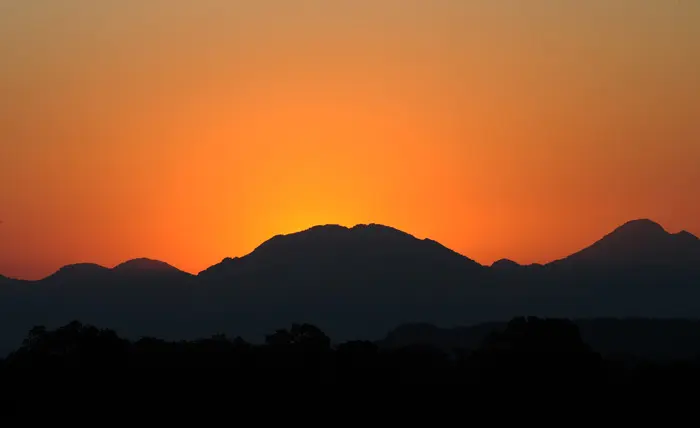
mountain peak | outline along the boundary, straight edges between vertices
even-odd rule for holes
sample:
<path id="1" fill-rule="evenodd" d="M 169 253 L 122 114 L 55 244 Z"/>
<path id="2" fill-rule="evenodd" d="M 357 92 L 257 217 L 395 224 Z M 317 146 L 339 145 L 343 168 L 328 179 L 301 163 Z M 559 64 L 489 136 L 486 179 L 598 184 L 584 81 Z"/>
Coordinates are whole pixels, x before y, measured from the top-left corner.
<path id="1" fill-rule="evenodd" d="M 628 222 L 618 227 L 612 234 L 641 235 L 656 235 L 667 234 L 666 230 L 659 224 L 649 219 L 636 219 Z"/>
<path id="2" fill-rule="evenodd" d="M 90 277 L 94 275 L 98 275 L 103 274 L 109 271 L 109 269 L 103 266 L 93 263 L 77 263 L 66 265 L 60 268 L 55 273 L 44 279 L 59 280 L 80 277 Z"/>
<path id="3" fill-rule="evenodd" d="M 500 269 L 517 268 L 522 266 L 516 262 L 506 258 L 498 260 L 491 265 L 492 268 Z"/>
<path id="4" fill-rule="evenodd" d="M 373 231 L 394 233 L 398 233 L 404 235 L 408 235 L 407 233 L 393 227 L 381 224 L 375 223 L 370 223 L 366 224 L 358 224 L 349 229 L 352 230 L 364 230 Z"/>
<path id="5" fill-rule="evenodd" d="M 696 241 L 700 240 L 698 237 L 687 231 L 683 230 L 673 235 L 681 239 L 688 241 Z"/>
<path id="6" fill-rule="evenodd" d="M 414 269 L 423 263 L 426 272 L 438 265 L 454 270 L 461 269 L 474 269 L 482 266 L 472 260 L 429 239 L 421 239 L 395 228 L 374 223 L 346 227 L 336 224 L 318 225 L 302 231 L 284 235 L 277 235 L 261 244 L 249 254 L 236 260 L 228 259 L 199 273 L 205 275 L 222 275 L 231 277 L 240 275 L 244 272 L 278 269 L 297 269 L 301 272 L 321 271 L 326 272 L 353 272 L 357 266 L 369 266 L 373 272 L 395 269 L 402 263 Z"/>
<path id="7" fill-rule="evenodd" d="M 639 219 L 625 223 L 590 246 L 566 258 L 553 263 L 558 264 L 564 262 L 605 264 L 609 265 L 613 264 L 625 266 L 630 265 L 670 265 L 700 258 L 700 247 L 696 238 L 688 233 L 670 234 L 660 224 L 648 219 Z"/>
<path id="8" fill-rule="evenodd" d="M 258 253 L 261 251 L 267 251 L 271 248 L 279 248 L 291 245 L 294 246 L 302 244 L 307 245 L 314 243 L 318 245 L 324 244 L 329 245 L 339 244 L 353 238 L 365 240 L 372 240 L 376 239 L 384 241 L 387 239 L 403 239 L 418 240 L 413 236 L 396 228 L 374 223 L 368 224 L 358 224 L 352 227 L 348 227 L 336 224 L 327 224 L 314 226 L 302 231 L 286 234 L 277 235 L 262 243 L 253 253 Z"/>
<path id="9" fill-rule="evenodd" d="M 113 268 L 113 271 L 122 272 L 152 272 L 156 273 L 161 272 L 175 271 L 179 270 L 165 262 L 146 258 L 136 258 L 138 259 L 133 259 L 120 264 Z"/>

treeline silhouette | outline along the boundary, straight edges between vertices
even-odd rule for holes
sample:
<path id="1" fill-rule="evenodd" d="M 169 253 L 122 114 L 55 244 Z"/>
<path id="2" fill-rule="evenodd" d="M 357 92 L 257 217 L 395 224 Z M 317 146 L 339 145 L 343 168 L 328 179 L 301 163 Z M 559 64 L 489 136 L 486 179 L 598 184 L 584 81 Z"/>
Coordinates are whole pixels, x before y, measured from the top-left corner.
<path id="1" fill-rule="evenodd" d="M 700 358 L 668 363 L 636 362 L 608 359 L 593 351 L 582 339 L 577 325 L 568 319 L 544 319 L 533 317 L 519 317 L 511 320 L 502 330 L 490 332 L 476 349 L 458 349 L 448 352 L 432 346 L 416 345 L 387 349 L 368 341 L 353 341 L 335 345 L 322 330 L 312 324 L 293 324 L 289 329 L 280 329 L 266 336 L 265 344 L 250 344 L 239 337 L 232 339 L 220 334 L 203 340 L 170 342 L 154 338 L 144 338 L 133 342 L 120 337 L 113 330 L 100 328 L 75 321 L 53 331 L 40 326 L 31 329 L 20 347 L 0 362 L 0 370 L 5 374 L 23 370 L 100 369 L 125 369 L 194 368 L 228 370 L 239 380 L 262 381 L 289 381 L 313 383 L 508 383 L 565 385 L 587 383 L 647 384 L 652 381 L 693 384 L 700 376 Z"/>

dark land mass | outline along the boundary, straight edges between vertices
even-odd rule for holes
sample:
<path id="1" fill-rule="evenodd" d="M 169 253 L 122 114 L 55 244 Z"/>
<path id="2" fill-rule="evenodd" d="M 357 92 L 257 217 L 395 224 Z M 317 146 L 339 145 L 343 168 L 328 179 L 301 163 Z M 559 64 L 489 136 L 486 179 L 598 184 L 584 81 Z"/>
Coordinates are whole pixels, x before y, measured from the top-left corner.
<path id="1" fill-rule="evenodd" d="M 111 269 L 92 264 L 78 264 L 65 267 L 40 281 L 19 281 L 0 277 L 0 356 L 17 349 L 31 327 L 42 325 L 51 330 L 78 319 L 89 325 L 109 326 L 121 337 L 136 340 L 142 337 L 158 337 L 164 340 L 193 340 L 219 333 L 236 334 L 253 343 L 261 343 L 271 330 L 294 323 L 315 325 L 339 342 L 355 340 L 378 341 L 398 326 L 409 323 L 434 325 L 436 337 L 449 336 L 459 343 L 483 322 L 505 322 L 519 315 L 576 319 L 585 340 L 595 347 L 611 343 L 618 348 L 601 348 L 601 352 L 640 352 L 646 356 L 671 352 L 670 336 L 692 334 L 694 320 L 700 312 L 700 240 L 688 232 L 668 233 L 661 226 L 647 219 L 628 222 L 583 250 L 550 264 L 522 266 L 507 259 L 486 267 L 431 240 L 417 238 L 393 228 L 374 224 L 351 227 L 319 226 L 295 234 L 275 236 L 244 257 L 227 259 L 194 276 L 162 262 L 148 259 L 133 260 Z M 611 322 L 612 334 L 603 337 L 598 322 Z M 691 347 L 677 351 L 684 356 L 695 350 Z M 647 340 L 649 351 L 638 343 Z M 591 320 L 595 318 L 615 318 L 620 320 Z"/>
<path id="2" fill-rule="evenodd" d="M 38 326 L 29 331 L 20 347 L 0 362 L 0 375 L 9 380 L 13 374 L 82 369 L 94 373 L 128 373 L 123 369 L 214 369 L 221 384 L 228 373 L 238 386 L 245 381 L 260 384 L 283 381 L 294 385 L 307 384 L 353 383 L 362 385 L 386 383 L 469 384 L 485 387 L 524 386 L 529 388 L 554 387 L 559 391 L 569 388 L 581 393 L 580 386 L 587 385 L 596 390 L 602 386 L 631 386 L 648 389 L 694 387 L 700 378 L 700 353 L 691 353 L 684 359 L 657 360 L 618 355 L 605 355 L 586 343 L 577 324 L 565 319 L 547 319 L 518 317 L 502 325 L 484 325 L 460 332 L 432 328 L 428 326 L 408 326 L 393 332 L 383 342 L 351 341 L 336 344 L 319 328 L 310 324 L 294 324 L 289 328 L 276 329 L 266 336 L 263 344 L 251 344 L 239 337 L 231 339 L 223 335 L 192 341 L 169 341 L 148 337 L 133 342 L 122 338 L 112 330 L 102 329 L 75 321 L 54 330 Z M 621 325 L 620 329 L 637 332 L 632 325 Z M 683 339 L 698 339 L 696 325 L 692 335 Z"/>

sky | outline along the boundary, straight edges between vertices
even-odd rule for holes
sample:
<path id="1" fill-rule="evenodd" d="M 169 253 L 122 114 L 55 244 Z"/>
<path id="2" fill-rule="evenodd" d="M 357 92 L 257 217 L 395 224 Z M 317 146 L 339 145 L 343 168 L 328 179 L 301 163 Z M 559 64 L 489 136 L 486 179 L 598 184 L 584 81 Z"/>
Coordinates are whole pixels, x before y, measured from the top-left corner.
<path id="1" fill-rule="evenodd" d="M 521 263 L 548 262 L 579 250 L 628 220 L 650 217 L 674 233 L 683 229 L 700 236 L 700 4 L 695 0 L 330 0 L 0 0 L 0 275 L 30 279 L 43 278 L 65 264 L 91 261 L 110 267 L 137 256 L 163 260 L 193 274 L 229 256 L 243 256 L 274 235 L 299 231 L 318 224 L 382 223 L 423 238 L 429 237 L 483 264 L 507 257 Z"/>

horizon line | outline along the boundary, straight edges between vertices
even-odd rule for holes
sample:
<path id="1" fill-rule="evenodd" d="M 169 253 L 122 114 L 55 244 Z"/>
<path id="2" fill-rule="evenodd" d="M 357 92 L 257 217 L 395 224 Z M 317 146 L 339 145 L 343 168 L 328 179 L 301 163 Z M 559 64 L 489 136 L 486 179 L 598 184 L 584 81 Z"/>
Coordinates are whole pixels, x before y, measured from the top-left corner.
<path id="1" fill-rule="evenodd" d="M 67 267 L 85 265 L 93 266 L 109 270 L 113 270 L 127 263 L 137 261 L 146 261 L 155 262 L 167 265 L 179 271 L 193 276 L 197 276 L 209 268 L 229 259 L 238 259 L 247 257 L 263 245 L 275 238 L 303 233 L 314 229 L 326 227 L 339 227 L 347 230 L 351 230 L 361 227 L 377 226 L 394 230 L 408 235 L 418 240 L 435 242 L 447 249 L 486 268 L 490 268 L 496 263 L 503 261 L 513 262 L 521 266 L 546 265 L 559 261 L 584 249 L 626 225 L 639 222 L 647 222 L 659 226 L 664 232 L 674 235 L 685 234 L 695 235 L 684 229 L 676 233 L 671 233 L 659 223 L 648 218 L 637 218 L 618 225 L 610 232 L 578 250 L 561 257 L 543 262 L 521 263 L 511 258 L 503 257 L 495 260 L 489 264 L 481 262 L 447 246 L 438 241 L 428 237 L 420 238 L 413 234 L 389 225 L 374 222 L 366 223 L 357 223 L 351 226 L 347 226 L 337 223 L 318 224 L 294 231 L 274 235 L 258 244 L 254 249 L 241 256 L 226 256 L 202 270 L 195 272 L 182 269 L 161 259 L 145 256 L 134 257 L 118 262 L 111 267 L 100 263 L 85 261 L 71 263 L 60 266 L 49 274 L 35 279 L 21 278 L 3 275 L 0 271 L 0 277 L 12 280 L 27 282 L 38 282 L 49 278 Z"/>

